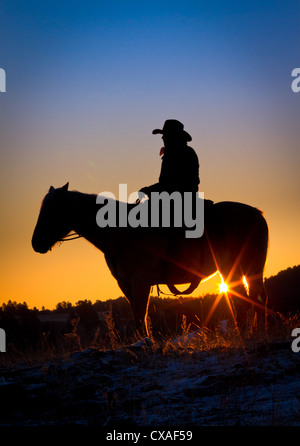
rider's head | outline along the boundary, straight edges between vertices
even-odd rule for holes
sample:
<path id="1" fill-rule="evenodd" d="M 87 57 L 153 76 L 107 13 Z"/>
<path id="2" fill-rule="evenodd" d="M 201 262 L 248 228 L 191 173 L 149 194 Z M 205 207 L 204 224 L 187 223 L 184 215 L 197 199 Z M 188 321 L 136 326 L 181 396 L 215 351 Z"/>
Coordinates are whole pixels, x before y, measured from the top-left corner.
<path id="1" fill-rule="evenodd" d="M 187 143 L 187 141 L 182 134 L 178 133 L 165 133 L 162 135 L 162 139 L 165 147 L 179 146 L 186 145 Z"/>
<path id="2" fill-rule="evenodd" d="M 174 145 L 184 145 L 188 142 L 192 140 L 192 137 L 185 131 L 182 123 L 173 119 L 169 119 L 171 120 L 166 120 L 164 124 L 163 129 L 157 129 L 153 130 L 152 134 L 162 134 L 162 138 L 166 147 Z"/>

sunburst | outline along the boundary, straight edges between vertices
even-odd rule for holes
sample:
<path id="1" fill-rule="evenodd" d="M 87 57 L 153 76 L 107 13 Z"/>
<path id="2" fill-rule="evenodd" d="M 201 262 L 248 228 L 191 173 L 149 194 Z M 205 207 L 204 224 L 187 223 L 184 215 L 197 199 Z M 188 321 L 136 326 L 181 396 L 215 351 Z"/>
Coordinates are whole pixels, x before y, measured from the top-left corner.
<path id="1" fill-rule="evenodd" d="M 219 285 L 219 292 L 222 293 L 226 293 L 229 291 L 229 287 L 228 286 L 224 281 L 222 277 L 222 281 Z"/>

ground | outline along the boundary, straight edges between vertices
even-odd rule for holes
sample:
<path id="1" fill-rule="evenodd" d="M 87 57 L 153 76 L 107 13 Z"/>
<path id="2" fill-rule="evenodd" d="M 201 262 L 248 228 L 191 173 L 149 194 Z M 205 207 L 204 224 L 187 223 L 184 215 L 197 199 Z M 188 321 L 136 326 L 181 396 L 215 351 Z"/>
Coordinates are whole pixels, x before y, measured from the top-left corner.
<path id="1" fill-rule="evenodd" d="M 159 345 L 142 346 L 138 344 L 115 349 L 103 350 L 92 348 L 67 354 L 34 366 L 2 366 L 0 376 L 0 426 L 59 426 L 73 424 L 92 426 L 157 426 L 300 426 L 300 353 L 292 352 L 290 339 L 278 342 L 257 344 L 252 348 L 218 348 L 207 351 L 180 345 Z"/>

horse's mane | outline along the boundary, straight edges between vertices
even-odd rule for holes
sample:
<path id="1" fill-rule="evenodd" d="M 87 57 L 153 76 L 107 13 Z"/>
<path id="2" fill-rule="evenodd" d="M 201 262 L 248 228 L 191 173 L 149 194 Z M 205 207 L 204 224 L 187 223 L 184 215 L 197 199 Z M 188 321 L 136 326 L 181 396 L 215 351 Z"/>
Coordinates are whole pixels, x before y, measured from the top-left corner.
<path id="1" fill-rule="evenodd" d="M 89 198 L 91 202 L 95 201 L 94 202 L 96 205 L 96 200 L 99 195 L 101 195 L 105 200 L 108 200 L 108 202 L 112 202 L 116 203 L 117 207 L 121 205 L 127 205 L 127 207 L 132 208 L 137 205 L 135 204 L 137 203 L 131 203 L 123 201 L 118 200 L 115 198 L 110 197 L 105 195 L 105 192 L 99 194 L 91 193 L 86 193 L 76 190 L 70 190 L 72 191 L 67 191 L 74 196 L 83 197 Z M 107 203 L 106 201 L 102 203 L 103 205 Z M 101 206 L 100 202 L 97 205 Z"/>

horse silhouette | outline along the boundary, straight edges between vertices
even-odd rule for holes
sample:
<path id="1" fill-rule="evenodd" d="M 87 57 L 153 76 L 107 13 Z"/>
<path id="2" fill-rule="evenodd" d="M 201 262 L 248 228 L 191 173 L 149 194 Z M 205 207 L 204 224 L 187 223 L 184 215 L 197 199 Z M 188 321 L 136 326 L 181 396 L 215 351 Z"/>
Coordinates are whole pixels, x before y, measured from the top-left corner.
<path id="1" fill-rule="evenodd" d="M 68 190 L 68 183 L 60 188 L 51 187 L 43 200 L 32 240 L 32 247 L 36 252 L 47 253 L 56 242 L 66 240 L 72 231 L 89 241 L 104 253 L 108 267 L 131 306 L 136 329 L 141 332 L 147 329 L 147 319 L 149 296 L 152 285 L 166 284 L 174 291 L 174 285 L 191 284 L 188 291 L 195 288 L 203 279 L 218 271 L 230 288 L 238 322 L 241 324 L 250 308 L 256 307 L 257 314 L 264 317 L 267 297 L 263 281 L 263 273 L 268 247 L 268 225 L 260 210 L 245 204 L 234 202 L 222 202 L 211 204 L 205 211 L 205 226 L 204 235 L 197 239 L 181 239 L 176 250 L 178 257 L 170 255 L 170 239 L 168 229 L 150 228 L 110 227 L 100 228 L 96 222 L 96 214 L 102 205 L 96 203 L 97 195 Z M 247 278 L 248 290 L 243 285 L 243 276 Z M 129 210 L 134 205 L 128 204 Z"/>

